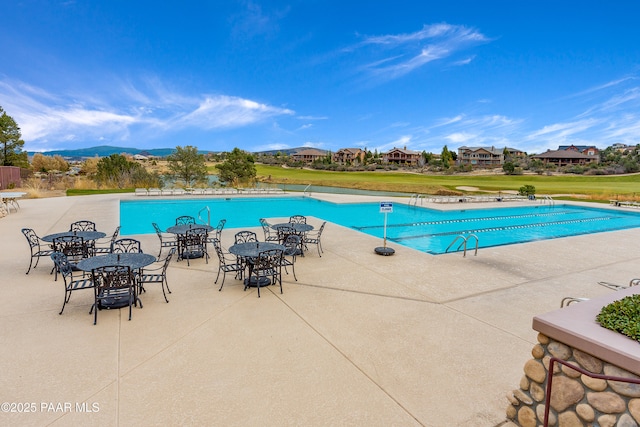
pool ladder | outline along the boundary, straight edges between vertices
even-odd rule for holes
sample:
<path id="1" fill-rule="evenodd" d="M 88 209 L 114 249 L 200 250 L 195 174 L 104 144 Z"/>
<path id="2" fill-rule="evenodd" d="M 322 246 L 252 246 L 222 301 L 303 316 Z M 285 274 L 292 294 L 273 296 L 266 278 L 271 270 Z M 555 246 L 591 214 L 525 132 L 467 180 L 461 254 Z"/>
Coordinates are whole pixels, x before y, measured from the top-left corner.
<path id="1" fill-rule="evenodd" d="M 424 200 L 424 196 L 420 194 L 413 194 L 410 199 L 408 205 L 410 206 L 412 205 L 417 207 L 418 201 L 420 201 L 420 205 L 422 205 Z"/>
<path id="2" fill-rule="evenodd" d="M 546 194 L 542 200 L 542 203 L 547 204 L 545 203 L 549 203 L 549 205 L 553 206 L 555 205 L 555 201 L 554 200 L 551 196 L 547 195 Z"/>
<path id="3" fill-rule="evenodd" d="M 203 223 L 210 226 L 211 224 L 211 218 L 210 210 L 208 206 L 203 207 L 198 213 L 198 217 L 199 221 Z M 204 210 L 205 211 L 207 212 L 207 219 L 206 224 L 205 222 L 201 216 Z"/>
<path id="4" fill-rule="evenodd" d="M 445 253 L 449 251 L 449 250 L 457 241 L 462 240 L 456 249 L 458 252 L 462 246 L 464 249 L 463 253 L 463 257 L 466 257 L 467 246 L 469 239 L 475 239 L 475 251 L 474 256 L 477 256 L 479 241 L 478 237 L 474 233 L 467 236 L 461 234 L 456 237 L 446 249 Z"/>
<path id="5" fill-rule="evenodd" d="M 310 188 L 312 184 L 308 184 L 310 185 L 307 185 L 303 191 L 303 197 L 306 196 L 307 196 L 307 190 Z M 308 196 L 311 196 L 311 192 L 310 190 Z"/>

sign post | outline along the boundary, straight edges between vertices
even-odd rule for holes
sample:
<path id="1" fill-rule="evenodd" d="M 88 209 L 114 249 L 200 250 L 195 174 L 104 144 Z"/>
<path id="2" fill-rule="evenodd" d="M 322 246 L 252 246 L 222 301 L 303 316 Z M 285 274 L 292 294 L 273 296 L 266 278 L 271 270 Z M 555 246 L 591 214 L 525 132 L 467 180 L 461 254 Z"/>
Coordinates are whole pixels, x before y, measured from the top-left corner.
<path id="1" fill-rule="evenodd" d="M 388 256 L 394 254 L 395 250 L 391 248 L 387 248 L 386 244 L 387 236 L 386 230 L 387 226 L 387 213 L 393 213 L 393 202 L 386 201 L 384 202 L 380 202 L 380 213 L 384 213 L 384 218 L 383 241 L 383 247 L 379 247 L 375 248 L 375 252 L 380 255 Z"/>

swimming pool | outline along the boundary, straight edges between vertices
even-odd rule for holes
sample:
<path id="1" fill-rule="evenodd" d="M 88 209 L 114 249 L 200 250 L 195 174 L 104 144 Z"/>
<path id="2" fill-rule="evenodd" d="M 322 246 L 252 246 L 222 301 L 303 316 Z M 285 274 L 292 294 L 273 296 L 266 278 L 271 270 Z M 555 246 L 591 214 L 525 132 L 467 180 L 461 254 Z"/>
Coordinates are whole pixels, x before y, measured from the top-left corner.
<path id="1" fill-rule="evenodd" d="M 577 206 L 564 204 L 523 206 L 485 209 L 464 209 L 444 211 L 395 203 L 393 210 L 387 217 L 387 243 L 391 242 L 432 254 L 444 254 L 457 236 L 477 235 L 479 248 L 519 243 L 578 235 L 640 227 L 640 214 L 624 211 Z M 226 228 L 259 227 L 259 218 L 288 217 L 295 214 L 317 217 L 382 239 L 384 234 L 384 215 L 380 213 L 380 203 L 359 203 L 339 204 L 303 197 L 287 197 L 283 198 L 247 198 L 203 199 L 121 200 L 120 205 L 120 217 L 121 231 L 123 235 L 155 233 L 151 223 L 156 222 L 163 229 L 175 224 L 175 218 L 182 215 L 200 216 L 206 223 L 208 211 L 213 225 L 221 218 L 227 219 Z M 475 247 L 475 240 L 469 243 L 469 247 Z M 458 249 L 456 243 L 449 251 Z"/>

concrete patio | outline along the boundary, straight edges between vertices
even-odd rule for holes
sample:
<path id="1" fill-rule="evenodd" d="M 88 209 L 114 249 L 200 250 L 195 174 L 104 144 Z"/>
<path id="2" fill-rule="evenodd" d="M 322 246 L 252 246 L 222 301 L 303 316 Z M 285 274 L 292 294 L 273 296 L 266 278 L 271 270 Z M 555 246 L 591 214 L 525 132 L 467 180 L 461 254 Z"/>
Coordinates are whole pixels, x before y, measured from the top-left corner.
<path id="1" fill-rule="evenodd" d="M 328 425 L 381 426 L 506 426 L 507 393 L 517 388 L 538 335 L 531 327 L 533 316 L 557 309 L 563 296 L 591 297 L 614 292 L 596 283 L 602 281 L 623 284 L 640 275 L 640 229 L 605 233 L 485 249 L 462 258 L 462 253 L 433 256 L 396 245 L 394 257 L 379 257 L 372 252 L 381 240 L 329 223 L 323 236 L 323 257 L 318 257 L 314 247 L 296 263 L 297 282 L 286 275 L 282 296 L 275 288 L 264 288 L 259 299 L 254 288 L 244 292 L 241 282 L 228 275 L 222 292 L 214 282 L 218 264 L 214 252 L 211 261 L 173 262 L 169 268 L 170 302 L 165 304 L 160 288 L 149 288 L 141 297 L 145 308 L 135 308 L 130 322 L 126 310 L 100 311 L 96 327 L 88 313 L 94 298 L 92 291 L 74 292 L 62 315 L 58 315 L 64 295 L 61 279 L 54 283 L 50 259 L 44 259 L 28 276 L 29 248 L 20 230 L 29 226 L 41 236 L 68 228 L 74 220 L 89 219 L 109 235 L 119 223 L 119 200 L 132 194 L 20 200 L 21 209 L 0 220 L 0 268 L 2 272 L 0 386 L 2 400 L 23 413 L 7 412 L 5 403 L 0 418 L 1 425 L 213 425 L 236 426 Z M 157 255 L 159 241 L 155 235 L 139 235 L 144 251 Z M 223 245 L 229 247 L 235 230 L 224 229 Z M 355 196 L 317 195 L 335 201 L 353 200 Z M 309 221 L 318 226 L 322 220 L 312 217 Z M 456 208 L 437 204 L 436 209 Z"/>

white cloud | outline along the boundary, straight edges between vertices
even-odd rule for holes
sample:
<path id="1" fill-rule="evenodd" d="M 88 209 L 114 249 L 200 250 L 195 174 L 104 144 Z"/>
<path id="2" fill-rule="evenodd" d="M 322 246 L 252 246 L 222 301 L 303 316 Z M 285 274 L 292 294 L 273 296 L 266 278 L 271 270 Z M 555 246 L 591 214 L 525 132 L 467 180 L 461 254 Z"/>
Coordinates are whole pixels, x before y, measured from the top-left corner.
<path id="1" fill-rule="evenodd" d="M 196 109 L 178 118 L 177 123 L 169 123 L 172 127 L 176 125 L 183 126 L 194 126 L 199 128 L 208 130 L 220 128 L 240 127 L 255 123 L 269 117 L 283 115 L 292 115 L 295 113 L 291 110 L 274 107 L 243 98 L 227 96 L 216 96 L 212 97 L 207 97 L 201 101 Z"/>
<path id="2" fill-rule="evenodd" d="M 270 144 L 262 145 L 252 148 L 252 152 L 253 151 L 259 152 L 264 151 L 285 150 L 290 148 L 287 144 L 281 143 L 272 143 Z"/>
<path id="3" fill-rule="evenodd" d="M 461 132 L 457 132 L 459 133 L 453 133 L 445 136 L 446 139 L 452 143 L 461 144 L 466 144 L 466 142 L 472 140 L 476 139 L 477 141 L 477 135 L 469 133 Z"/>
<path id="4" fill-rule="evenodd" d="M 3 107 L 19 124 L 23 137 L 29 148 L 37 150 L 55 148 L 56 142 L 71 141 L 91 141 L 100 140 L 119 141 L 128 140 L 134 131 L 142 136 L 187 128 L 207 131 L 249 126 L 277 116 L 289 116 L 295 114 L 292 110 L 276 107 L 244 98 L 222 95 L 211 96 L 203 95 L 191 96 L 169 91 L 157 82 L 145 91 L 131 84 L 123 84 L 108 95 L 100 96 L 91 93 L 77 94 L 72 98 L 57 94 L 19 82 L 5 79 L 0 81 L 0 97 L 3 101 Z"/>
<path id="5" fill-rule="evenodd" d="M 347 51 L 357 53 L 366 48 L 379 48 L 372 54 L 374 58 L 361 68 L 368 72 L 383 79 L 394 79 L 407 74 L 431 62 L 451 57 L 457 53 L 472 46 L 488 42 L 488 38 L 476 30 L 471 28 L 441 23 L 442 24 L 424 25 L 422 29 L 413 33 L 364 37 L 363 41 Z M 470 63 L 475 56 L 471 56 L 453 62 L 454 65 L 464 65 Z"/>
<path id="6" fill-rule="evenodd" d="M 329 118 L 326 116 L 297 116 L 296 119 L 303 120 L 311 120 L 309 121 L 318 120 L 326 120 Z"/>
<path id="7" fill-rule="evenodd" d="M 545 126 L 541 129 L 529 134 L 528 138 L 531 139 L 537 138 L 543 136 L 552 136 L 556 138 L 562 138 L 582 132 L 596 125 L 598 121 L 594 119 L 586 119 L 572 122 L 558 123 Z"/>

